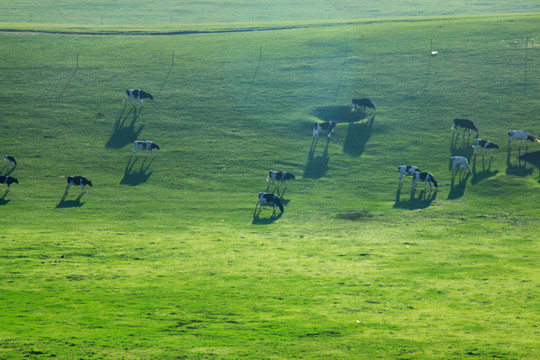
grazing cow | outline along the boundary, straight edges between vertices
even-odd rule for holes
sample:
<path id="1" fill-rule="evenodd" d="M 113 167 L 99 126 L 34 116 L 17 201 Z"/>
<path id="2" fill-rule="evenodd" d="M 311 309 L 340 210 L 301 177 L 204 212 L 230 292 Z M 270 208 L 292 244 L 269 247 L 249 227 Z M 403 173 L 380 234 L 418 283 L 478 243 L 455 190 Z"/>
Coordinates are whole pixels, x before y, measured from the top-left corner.
<path id="1" fill-rule="evenodd" d="M 469 166 L 467 158 L 460 156 L 454 156 L 450 158 L 452 161 L 452 172 L 456 171 L 456 169 L 459 165 L 459 171 L 461 171 L 464 169 L 468 171 L 470 174 L 471 170 Z"/>
<path id="2" fill-rule="evenodd" d="M 4 176 L 0 176 L 0 184 L 7 184 L 8 186 L 7 191 L 6 189 L 6 194 L 9 192 L 11 184 L 14 183 L 19 183 L 17 179 L 13 177 L 6 175 Z"/>
<path id="3" fill-rule="evenodd" d="M 275 186 L 273 187 L 279 187 L 274 183 L 277 181 L 281 181 L 280 185 L 285 185 L 285 189 L 287 186 L 287 180 L 294 179 L 295 179 L 295 175 L 291 173 L 283 171 L 278 171 L 270 170 L 269 173 L 268 177 L 266 179 L 269 185 L 271 181 L 271 183 Z"/>
<path id="4" fill-rule="evenodd" d="M 273 207 L 273 213 L 275 213 L 276 209 L 276 207 L 280 207 L 279 208 L 282 213 L 284 212 L 284 208 L 280 197 L 276 195 L 267 193 L 265 192 L 259 192 L 259 197 L 256 205 L 255 210 L 263 205 L 272 205 Z"/>
<path id="5" fill-rule="evenodd" d="M 328 137 L 331 138 L 331 133 L 332 135 L 333 130 L 337 124 L 337 123 L 333 121 L 328 121 L 330 122 L 319 123 L 315 123 L 314 125 L 313 136 L 317 138 L 319 137 L 319 133 L 321 129 L 322 130 L 328 131 Z"/>
<path id="6" fill-rule="evenodd" d="M 123 102 L 125 102 L 129 99 L 133 105 L 134 106 L 135 106 L 134 99 L 137 99 L 139 104 L 140 103 L 143 107 L 144 105 L 143 101 L 148 98 L 153 101 L 153 97 L 151 94 L 139 89 L 129 89 L 127 90 L 126 91 L 126 97 Z"/>
<path id="7" fill-rule="evenodd" d="M 476 132 L 476 137 L 480 136 L 479 135 L 479 132 L 477 128 L 471 120 L 465 119 L 456 119 L 458 118 L 454 119 L 454 125 L 452 129 L 457 132 L 459 127 L 465 128 L 463 134 L 465 134 L 465 131 L 469 130 L 469 134 L 472 129 Z"/>
<path id="8" fill-rule="evenodd" d="M 413 176 L 416 172 L 420 172 L 420 170 L 419 168 L 415 166 L 405 165 L 400 165 L 402 166 L 398 166 L 399 178 L 399 184 L 402 185 L 402 179 L 404 175 L 411 176 Z"/>
<path id="9" fill-rule="evenodd" d="M 135 141 L 134 143 L 134 147 L 131 153 L 132 155 L 135 151 L 138 158 L 139 155 L 138 152 L 140 148 L 140 150 L 145 150 L 146 152 L 146 156 L 148 156 L 149 149 L 155 158 L 155 155 L 154 150 L 160 150 L 160 146 L 156 144 L 151 141 Z"/>
<path id="10" fill-rule="evenodd" d="M 372 111 L 376 111 L 376 107 L 375 106 L 371 100 L 367 98 L 362 98 L 358 99 L 354 99 L 352 100 L 352 104 L 351 113 L 356 112 L 357 108 L 363 107 L 364 112 L 366 108 L 366 107 L 372 110 Z"/>
<path id="11" fill-rule="evenodd" d="M 416 185 L 419 180 L 424 182 L 425 184 L 425 190 L 427 187 L 428 182 L 430 186 L 430 190 L 432 187 L 432 182 L 436 189 L 438 185 L 432 174 L 428 172 L 415 172 L 413 176 L 413 180 L 412 187 L 414 191 L 416 189 Z"/>
<path id="12" fill-rule="evenodd" d="M 511 149 L 511 142 L 515 139 L 520 141 L 519 147 L 520 147 L 522 142 L 525 141 L 526 147 L 526 151 L 528 146 L 527 140 L 528 141 L 535 142 L 540 142 L 539 140 L 530 135 L 526 132 L 522 130 L 513 130 L 508 132 L 509 139 L 508 140 L 508 148 Z"/>
<path id="13" fill-rule="evenodd" d="M 64 199 L 68 194 L 69 190 L 72 185 L 80 185 L 81 187 L 81 195 L 85 193 L 84 189 L 86 185 L 93 186 L 91 181 L 86 178 L 82 176 L 69 176 L 67 179 L 67 184 L 66 189 L 64 195 Z"/>
<path id="14" fill-rule="evenodd" d="M 479 139 L 475 139 L 473 145 L 474 150 L 474 154 L 476 154 L 477 150 L 478 146 L 479 147 L 483 148 L 483 152 L 482 155 L 484 155 L 487 149 L 488 151 L 489 149 L 490 156 L 493 156 L 492 152 L 494 148 L 495 149 L 499 149 L 498 145 L 489 141 Z"/>
<path id="15" fill-rule="evenodd" d="M 17 165 L 17 163 L 14 157 L 9 155 L 5 155 L 4 160 L 5 164 L 12 164 L 15 168 Z"/>

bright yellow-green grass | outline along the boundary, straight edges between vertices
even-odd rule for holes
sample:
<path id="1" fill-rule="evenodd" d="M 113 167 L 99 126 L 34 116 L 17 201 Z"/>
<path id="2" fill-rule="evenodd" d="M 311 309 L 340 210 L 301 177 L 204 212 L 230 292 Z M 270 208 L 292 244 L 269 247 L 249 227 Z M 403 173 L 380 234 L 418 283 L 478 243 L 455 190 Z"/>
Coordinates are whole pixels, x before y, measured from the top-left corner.
<path id="1" fill-rule="evenodd" d="M 0 33 L 1 152 L 17 157 L 18 167 L 1 169 L 19 180 L 0 201 L 0 358 L 127 359 L 539 359 L 538 243 L 540 184 L 540 143 L 507 146 L 507 131 L 521 129 L 539 135 L 539 14 L 527 14 L 313 26 L 301 29 L 166 36 L 72 35 Z M 274 217 L 268 207 L 253 215 L 258 192 L 268 189 L 265 179 L 270 168 L 295 173 L 284 194 L 285 212 Z M 472 136 L 451 133 L 453 118 L 473 119 L 482 138 L 500 144 L 493 157 L 472 154 Z M 399 190 L 397 166 L 409 164 L 433 173 L 439 184 L 438 191 L 425 191 L 422 183 L 413 194 L 409 176 Z M 127 88 L 141 88 L 154 94 L 142 109 L 121 103 Z M 94 182 L 83 197 L 74 185 L 65 201 L 61 201 L 68 175 L 84 175 Z M 130 156 L 133 140 L 152 140 L 161 146 L 155 157 Z M 378 111 L 350 115 L 351 98 L 371 97 Z M 317 142 L 312 139 L 314 121 L 339 121 L 331 140 L 323 132 Z M 467 156 L 472 173 L 451 175 L 449 156 Z"/>

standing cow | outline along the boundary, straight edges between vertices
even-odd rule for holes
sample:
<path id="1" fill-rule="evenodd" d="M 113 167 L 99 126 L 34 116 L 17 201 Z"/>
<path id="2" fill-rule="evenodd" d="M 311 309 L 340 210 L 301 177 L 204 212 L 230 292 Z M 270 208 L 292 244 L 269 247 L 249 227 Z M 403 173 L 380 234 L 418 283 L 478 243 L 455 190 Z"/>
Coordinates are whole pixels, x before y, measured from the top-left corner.
<path id="1" fill-rule="evenodd" d="M 373 111 L 377 111 L 375 106 L 371 100 L 367 98 L 361 98 L 359 99 L 353 99 L 352 102 L 351 113 L 356 112 L 357 108 L 363 107 L 364 112 L 366 108 L 367 108 Z"/>

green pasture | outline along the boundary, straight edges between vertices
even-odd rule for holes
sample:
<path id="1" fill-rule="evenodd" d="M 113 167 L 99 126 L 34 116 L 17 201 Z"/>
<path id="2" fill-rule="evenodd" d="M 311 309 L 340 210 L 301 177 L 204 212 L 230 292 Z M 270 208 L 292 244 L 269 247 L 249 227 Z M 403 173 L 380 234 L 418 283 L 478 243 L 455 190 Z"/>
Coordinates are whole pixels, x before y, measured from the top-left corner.
<path id="1" fill-rule="evenodd" d="M 539 359 L 539 245 L 540 143 L 507 149 L 507 131 L 520 129 L 539 135 L 539 14 L 528 14 L 329 24 L 292 29 L 165 36 L 80 35 L 0 33 L 0 152 L 16 156 L 19 166 L 0 170 L 20 180 L 5 196 L 5 185 L 0 185 L 0 359 L 240 359 Z M 254 214 L 257 192 L 267 190 L 266 178 L 268 169 L 292 171 L 296 176 L 284 193 L 285 213 L 273 217 L 271 207 Z M 493 157 L 472 156 L 472 136 L 451 134 L 453 118 L 471 118 L 480 129 L 480 137 L 500 144 Z M 437 192 L 421 186 L 412 194 L 410 177 L 399 191 L 397 165 L 412 164 L 432 173 L 440 184 Z M 143 88 L 155 96 L 140 109 L 122 103 L 126 88 Z M 82 197 L 74 185 L 65 201 L 61 201 L 68 175 L 85 175 L 95 184 Z M 133 140 L 152 140 L 162 147 L 155 157 L 130 157 Z M 350 99 L 369 96 L 377 106 L 377 113 L 350 114 Z M 473 172 L 451 176 L 449 156 L 468 156 Z M 323 133 L 317 142 L 311 135 L 314 121 L 338 121 L 331 140 Z"/>
<path id="2" fill-rule="evenodd" d="M 51 24 L 71 24 L 93 26 L 192 24 L 279 21 L 311 21 L 386 17 L 488 14 L 527 13 L 540 11 L 540 4 L 535 0 L 476 0 L 416 1 L 404 0 L 400 1 L 378 0 L 320 0 L 316 1 L 290 0 L 265 0 L 251 1 L 247 0 L 207 1 L 150 0 L 144 1 L 120 0 L 90 0 L 86 1 L 72 0 L 50 0 L 44 1 L 22 0 L 0 0 L 0 22 L 20 22 L 36 24 L 44 23 Z"/>

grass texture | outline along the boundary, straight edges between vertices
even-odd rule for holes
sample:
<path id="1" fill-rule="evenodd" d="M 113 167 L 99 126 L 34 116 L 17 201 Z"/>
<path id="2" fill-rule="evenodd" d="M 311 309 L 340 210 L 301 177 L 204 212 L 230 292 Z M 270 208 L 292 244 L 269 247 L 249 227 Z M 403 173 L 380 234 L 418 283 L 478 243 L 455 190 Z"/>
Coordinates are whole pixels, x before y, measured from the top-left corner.
<path id="1" fill-rule="evenodd" d="M 2 185 L 0 247 L 0 358 L 163 359 L 535 359 L 539 358 L 539 256 L 540 143 L 506 149 L 507 131 L 520 129 L 539 134 L 539 14 L 352 23 L 298 29 L 169 36 L 107 36 L 0 33 L 1 152 L 15 156 L 19 165 L 1 171 L 19 179 L 6 196 Z M 274 217 L 269 207 L 254 215 L 257 192 L 265 190 L 268 169 L 292 171 L 297 177 L 284 192 L 285 213 Z M 453 118 L 471 118 L 480 129 L 480 137 L 501 145 L 493 158 L 472 155 L 472 136 L 451 133 Z M 435 175 L 440 189 L 411 192 L 410 178 L 398 189 L 397 165 L 412 164 Z M 152 93 L 155 99 L 136 109 L 122 103 L 126 88 L 140 88 Z M 65 201 L 61 200 L 68 175 L 85 175 L 95 184 L 83 197 L 74 186 Z M 162 147 L 155 157 L 130 157 L 133 140 L 152 140 Z M 350 99 L 369 96 L 377 106 L 377 112 L 350 114 Z M 314 121 L 338 121 L 332 138 L 312 139 Z M 468 156 L 472 173 L 451 175 L 449 156 Z"/>

